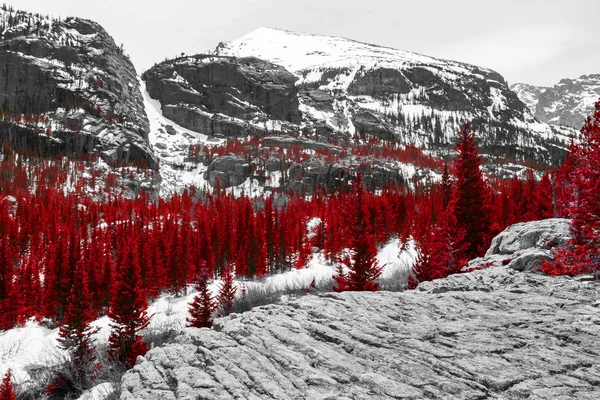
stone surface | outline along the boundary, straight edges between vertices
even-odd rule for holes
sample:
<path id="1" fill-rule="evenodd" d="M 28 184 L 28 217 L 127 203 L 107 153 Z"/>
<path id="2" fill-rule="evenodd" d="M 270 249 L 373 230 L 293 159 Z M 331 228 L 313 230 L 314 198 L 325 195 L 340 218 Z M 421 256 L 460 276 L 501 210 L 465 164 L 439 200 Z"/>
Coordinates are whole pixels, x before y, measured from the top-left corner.
<path id="1" fill-rule="evenodd" d="M 465 269 L 475 268 L 488 265 L 496 266 L 508 265 L 509 268 L 520 271 L 533 271 L 545 261 L 552 261 L 552 248 L 565 245 L 571 239 L 570 220 L 557 218 L 516 224 L 509 227 L 494 238 L 489 249 L 484 257 L 471 260 Z"/>
<path id="2" fill-rule="evenodd" d="M 600 399 L 600 334 L 599 283 L 515 272 L 506 268 L 492 268 L 421 284 L 415 291 L 399 293 L 352 293 L 312 295 L 282 304 L 259 307 L 250 312 L 216 320 L 214 329 L 189 329 L 173 343 L 150 351 L 122 380 L 122 399 L 417 399 L 428 398 L 451 399 Z"/>
<path id="3" fill-rule="evenodd" d="M 237 186 L 241 184 L 249 177 L 250 177 L 251 169 L 250 163 L 244 158 L 240 156 L 234 156 L 229 155 L 215 158 L 210 165 L 206 173 L 210 184 L 214 187 L 218 180 L 222 188 Z"/>

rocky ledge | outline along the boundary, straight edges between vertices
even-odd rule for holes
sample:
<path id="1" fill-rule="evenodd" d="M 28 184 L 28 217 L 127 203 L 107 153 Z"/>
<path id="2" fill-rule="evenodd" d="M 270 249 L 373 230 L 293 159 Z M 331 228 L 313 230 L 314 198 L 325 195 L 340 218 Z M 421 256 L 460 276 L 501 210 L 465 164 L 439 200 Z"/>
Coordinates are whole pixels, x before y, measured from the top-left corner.
<path id="1" fill-rule="evenodd" d="M 410 399 L 434 398 L 455 399 L 600 399 L 600 306 L 598 282 L 563 277 L 555 278 L 515 271 L 505 267 L 495 267 L 422 284 L 416 291 L 311 295 L 282 304 L 259 307 L 250 312 L 217 320 L 214 329 L 189 329 L 172 344 L 151 350 L 122 380 L 121 399 Z"/>

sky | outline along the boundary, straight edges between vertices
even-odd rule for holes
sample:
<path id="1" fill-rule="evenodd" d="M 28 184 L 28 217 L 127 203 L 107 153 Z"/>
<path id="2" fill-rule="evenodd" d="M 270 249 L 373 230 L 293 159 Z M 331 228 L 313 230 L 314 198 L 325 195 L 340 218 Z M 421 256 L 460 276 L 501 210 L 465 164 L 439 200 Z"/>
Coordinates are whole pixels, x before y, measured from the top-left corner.
<path id="1" fill-rule="evenodd" d="M 555 84 L 563 78 L 574 78 L 586 74 L 600 74 L 600 48 L 594 39 L 600 38 L 600 0 L 410 0 L 216 0 L 171 0 L 167 1 L 137 0 L 4 0 L 16 8 L 60 17 L 75 16 L 91 19 L 101 24 L 129 54 L 138 71 L 142 72 L 156 63 L 183 53 L 198 54 L 213 48 L 220 42 L 234 40 L 264 26 L 302 32 L 344 37 L 356 40 L 474 64 L 495 70 L 503 75 L 510 84 L 519 82 L 547 86 Z"/>

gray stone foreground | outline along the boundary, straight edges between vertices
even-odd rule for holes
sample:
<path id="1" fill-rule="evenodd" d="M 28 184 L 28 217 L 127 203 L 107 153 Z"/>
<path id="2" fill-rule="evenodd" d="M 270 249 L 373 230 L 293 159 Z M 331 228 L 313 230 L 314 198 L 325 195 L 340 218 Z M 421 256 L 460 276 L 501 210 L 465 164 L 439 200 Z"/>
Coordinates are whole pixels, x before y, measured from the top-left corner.
<path id="1" fill-rule="evenodd" d="M 562 277 L 556 278 L 516 271 L 505 267 L 496 267 L 422 284 L 415 291 L 400 293 L 352 293 L 311 295 L 284 304 L 264 306 L 247 313 L 218 320 L 214 329 L 190 329 L 174 343 L 151 351 L 123 378 L 121 399 L 399 399 L 600 399 L 600 282 Z"/>

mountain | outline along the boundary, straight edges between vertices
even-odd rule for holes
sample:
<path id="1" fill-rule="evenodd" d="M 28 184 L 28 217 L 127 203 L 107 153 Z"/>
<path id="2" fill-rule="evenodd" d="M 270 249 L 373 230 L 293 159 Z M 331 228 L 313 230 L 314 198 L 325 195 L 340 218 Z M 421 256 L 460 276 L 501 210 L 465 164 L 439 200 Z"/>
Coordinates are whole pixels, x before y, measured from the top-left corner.
<path id="1" fill-rule="evenodd" d="M 106 176 L 123 166 L 118 181 L 137 192 L 141 188 L 167 195 L 190 185 L 200 187 L 220 181 L 223 186 L 237 186 L 260 194 L 265 187 L 308 192 L 320 184 L 332 190 L 358 169 L 379 189 L 387 183 L 435 178 L 440 168 L 436 161 L 449 157 L 456 134 L 466 121 L 473 121 L 484 157 L 488 158 L 487 171 L 499 175 L 511 175 L 526 163 L 556 164 L 563 158 L 567 132 L 537 121 L 500 74 L 485 68 L 345 39 L 263 28 L 230 43 L 222 43 L 208 53 L 160 62 L 139 78 L 129 58 L 104 29 L 95 22 L 77 18 L 57 19 L 4 7 L 0 9 L 0 88 L 0 138 L 13 147 L 47 157 L 65 156 L 85 160 L 99 156 L 96 169 Z M 256 138 L 235 146 L 225 143 L 227 138 Z M 140 179 L 138 166 L 151 174 Z M 390 142 L 395 147 L 390 157 Z"/>
<path id="2" fill-rule="evenodd" d="M 527 104 L 534 115 L 541 121 L 550 124 L 568 126 L 576 129 L 580 129 L 588 115 L 593 113 L 594 105 L 600 98 L 600 74 L 586 75 L 573 79 L 563 79 L 552 87 L 541 87 L 523 84 L 512 85 L 511 89 L 516 92 L 523 102 Z"/>
<path id="3" fill-rule="evenodd" d="M 121 47 L 117 46 L 111 36 L 97 23 L 80 18 L 54 19 L 46 16 L 15 10 L 11 7 L 3 6 L 0 10 L 0 96 L 0 140 L 5 141 L 12 147 L 46 156 L 67 156 L 78 159 L 96 156 L 107 166 L 139 166 L 158 169 L 158 162 L 148 141 L 149 126 L 135 68 Z"/>
<path id="4" fill-rule="evenodd" d="M 549 125 L 537 123 L 527 107 L 509 87 L 503 77 L 495 71 L 467 64 L 335 37 L 305 34 L 269 28 L 262 28 L 229 43 L 221 43 L 207 54 L 181 57 L 158 64 L 144 74 L 150 95 L 161 102 L 163 113 L 174 118 L 182 126 L 208 135 L 241 136 L 248 134 L 290 133 L 299 132 L 317 142 L 348 141 L 356 134 L 367 133 L 383 140 L 391 140 L 425 149 L 437 150 L 450 148 L 457 132 L 466 121 L 472 121 L 484 153 L 505 158 L 555 164 L 561 159 L 566 138 L 554 131 Z"/>
<path id="5" fill-rule="evenodd" d="M 548 87 L 532 85 L 522 83 L 518 83 L 510 86 L 511 89 L 528 108 L 532 115 L 535 115 L 539 98 L 542 92 L 548 89 Z"/>

